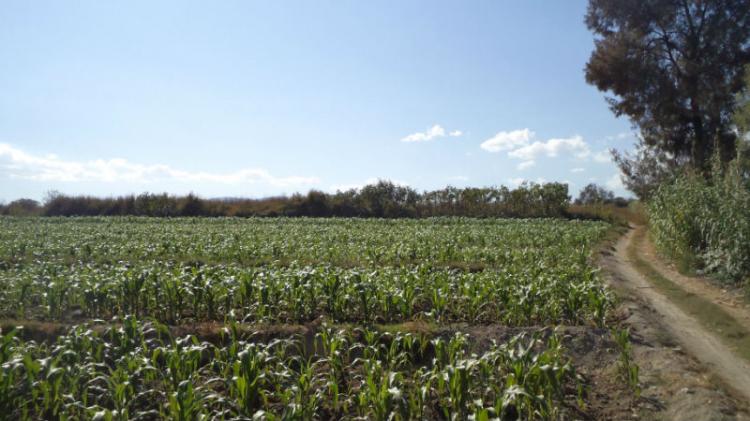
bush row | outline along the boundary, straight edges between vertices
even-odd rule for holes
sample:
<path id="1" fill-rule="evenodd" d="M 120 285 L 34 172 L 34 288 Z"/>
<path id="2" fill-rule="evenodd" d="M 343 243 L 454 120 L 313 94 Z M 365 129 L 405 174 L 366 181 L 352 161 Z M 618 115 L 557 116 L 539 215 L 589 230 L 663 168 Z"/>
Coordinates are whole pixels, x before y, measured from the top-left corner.
<path id="1" fill-rule="evenodd" d="M 13 215 L 82 216 L 132 215 L 145 216 L 266 216 L 357 217 L 383 217 L 387 218 L 408 217 L 461 216 L 488 217 L 492 216 L 513 217 L 549 217 L 564 216 L 570 200 L 567 183 L 526 183 L 514 189 L 504 187 L 462 188 L 448 187 L 438 190 L 419 193 L 410 187 L 400 186 L 388 181 L 380 181 L 362 188 L 330 193 L 313 190 L 304 195 L 300 194 L 259 199 L 204 199 L 191 194 L 184 196 L 145 193 L 137 195 L 104 198 L 88 196 L 74 196 L 52 193 L 42 205 L 30 199 L 21 199 L 0 207 L 0 214 Z"/>

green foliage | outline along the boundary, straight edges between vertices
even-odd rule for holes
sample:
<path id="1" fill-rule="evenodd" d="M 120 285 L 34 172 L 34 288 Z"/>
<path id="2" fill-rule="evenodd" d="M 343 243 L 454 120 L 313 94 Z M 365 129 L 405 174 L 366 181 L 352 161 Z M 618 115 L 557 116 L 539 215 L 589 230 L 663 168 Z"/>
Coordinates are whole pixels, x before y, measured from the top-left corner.
<path id="1" fill-rule="evenodd" d="M 741 135 L 745 135 L 746 136 L 750 134 L 750 64 L 745 66 L 745 72 L 743 81 L 744 89 L 736 95 L 737 107 L 733 115 L 733 120 L 737 127 Z"/>
<path id="2" fill-rule="evenodd" d="M 0 222 L 0 316 L 78 324 L 53 343 L 37 343 L 14 331 L 0 335 L 0 414 L 8 419 L 184 420 L 231 419 L 286 420 L 353 419 L 405 420 L 410 419 L 567 419 L 581 412 L 583 386 L 556 333 L 544 328 L 493 344 L 446 328 L 438 334 L 383 333 L 372 328 L 378 324 L 427 321 L 431 324 L 502 324 L 509 327 L 559 325 L 605 325 L 614 299 L 591 263 L 591 250 L 611 226 L 602 222 L 551 219 L 521 220 L 450 218 L 408 219 L 327 219 L 145 218 L 127 217 L 31 218 L 1 217 Z M 254 328 L 268 323 L 305 324 L 303 337 L 268 330 L 256 336 Z M 220 337 L 173 336 L 170 331 L 217 328 L 223 324 Z"/>
<path id="3" fill-rule="evenodd" d="M 589 260 L 592 244 L 604 234 L 607 223 L 554 220 L 480 220 L 458 219 L 405 220 L 277 220 L 137 219 L 87 218 L 63 220 L 43 219 L 0 219 L 0 258 L 17 263 L 3 271 L 4 289 L 0 293 L 0 314 L 45 320 L 66 319 L 75 315 L 104 319 L 131 314 L 150 317 L 171 324 L 199 321 L 222 321 L 231 316 L 246 322 L 306 323 L 322 316 L 337 322 L 372 323 L 395 323 L 419 319 L 442 322 L 499 323 L 516 326 L 565 323 L 602 325 L 613 301 Z"/>
<path id="4" fill-rule="evenodd" d="M 613 192 L 605 188 L 594 183 L 590 183 L 583 188 L 579 194 L 579 196 L 575 201 L 575 205 L 609 204 L 615 202 L 615 197 Z"/>
<path id="5" fill-rule="evenodd" d="M 30 199 L 19 199 L 14 201 L 13 201 L 4 206 L 0 205 L 0 214 L 3 214 L 13 216 L 32 216 L 39 215 L 42 209 L 40 205 L 37 201 Z"/>
<path id="6" fill-rule="evenodd" d="M 734 157 L 736 135 L 732 127 L 731 114 L 735 105 L 735 95 L 743 89 L 742 79 L 745 66 L 750 62 L 747 47 L 750 36 L 750 21 L 747 17 L 748 0 L 653 0 L 649 1 L 589 0 L 585 22 L 596 37 L 595 48 L 586 66 L 586 81 L 611 94 L 607 101 L 616 116 L 627 116 L 638 129 L 647 147 L 656 147 L 656 152 L 687 160 L 702 172 L 709 170 L 711 157 L 715 152 L 726 162 Z"/>
<path id="7" fill-rule="evenodd" d="M 639 366 L 633 360 L 632 349 L 629 330 L 625 329 L 612 329 L 611 334 L 616 344 L 619 351 L 619 356 L 618 373 L 620 378 L 626 382 L 636 396 L 640 396 L 641 390 L 639 380 Z"/>
<path id="8" fill-rule="evenodd" d="M 409 187 L 382 180 L 374 184 L 333 194 L 312 190 L 305 195 L 299 194 L 261 199 L 204 199 L 191 194 L 187 196 L 174 196 L 166 194 L 145 194 L 105 198 L 86 196 L 70 196 L 51 191 L 42 208 L 34 200 L 22 199 L 0 207 L 0 215 L 91 216 L 142 216 L 163 217 L 186 216 L 238 216 L 242 217 L 255 216 L 274 217 L 279 216 L 409 218 L 421 218 L 437 216 L 507 217 L 558 217 L 565 216 L 569 200 L 567 184 L 554 182 L 541 184 L 525 183 L 513 189 L 504 187 L 458 188 L 449 186 L 443 189 L 420 193 Z"/>
<path id="9" fill-rule="evenodd" d="M 701 175 L 688 172 L 661 186 L 648 204 L 650 231 L 658 250 L 688 266 L 697 266 L 704 271 L 735 282 L 747 282 L 750 271 L 750 192 L 744 170 L 737 159 L 723 167 L 715 163 L 712 177 L 707 180 Z"/>
<path id="10" fill-rule="evenodd" d="M 280 419 L 299 420 L 356 418 L 382 420 L 437 419 L 466 419 L 478 414 L 477 419 L 556 419 L 564 416 L 575 397 L 571 395 L 580 382 L 555 333 L 543 332 L 529 337 L 521 334 L 478 355 L 470 352 L 470 338 L 460 334 L 447 339 L 375 332 L 366 330 L 335 331 L 324 326 L 321 332 L 322 353 L 303 354 L 301 339 L 274 340 L 268 343 L 247 342 L 232 334 L 222 346 L 199 341 L 194 337 L 172 338 L 157 324 L 128 318 L 122 328 L 113 327 L 100 335 L 92 325 L 77 326 L 50 346 L 20 340 L 11 332 L 0 335 L 0 406 L 6 419 L 84 419 L 107 420 L 147 419 L 182 420 L 221 419 Z"/>

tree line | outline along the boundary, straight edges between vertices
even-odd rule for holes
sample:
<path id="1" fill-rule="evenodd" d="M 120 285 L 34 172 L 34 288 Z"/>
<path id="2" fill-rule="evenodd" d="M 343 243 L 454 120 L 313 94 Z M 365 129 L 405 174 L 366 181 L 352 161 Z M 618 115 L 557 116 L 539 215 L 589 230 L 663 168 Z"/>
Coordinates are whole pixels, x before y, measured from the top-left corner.
<path id="1" fill-rule="evenodd" d="M 565 217 L 571 199 L 566 183 L 525 183 L 515 188 L 504 187 L 460 188 L 449 186 L 438 190 L 419 192 L 411 187 L 398 185 L 388 181 L 382 180 L 361 188 L 331 193 L 313 190 L 307 193 L 258 199 L 240 198 L 208 199 L 191 194 L 181 196 L 147 193 L 106 198 L 81 195 L 69 195 L 53 192 L 41 203 L 28 199 L 20 199 L 0 207 L 0 215 L 86 216 L 126 215 L 165 217 L 190 216 L 231 216 L 246 217 L 255 216 L 266 217 L 287 216 L 332 217 L 372 217 L 389 218 L 410 217 L 415 218 L 440 216 L 499 217 Z M 593 200 L 611 200 L 614 196 L 605 194 Z M 626 204 L 625 199 L 617 203 Z"/>

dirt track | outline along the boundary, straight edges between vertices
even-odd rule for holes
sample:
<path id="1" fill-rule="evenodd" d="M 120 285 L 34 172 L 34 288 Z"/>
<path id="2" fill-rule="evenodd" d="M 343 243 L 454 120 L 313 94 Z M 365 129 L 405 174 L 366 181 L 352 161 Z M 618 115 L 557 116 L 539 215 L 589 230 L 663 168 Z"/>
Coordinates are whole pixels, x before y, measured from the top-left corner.
<path id="1" fill-rule="evenodd" d="M 651 387 L 643 392 L 645 396 L 660 402 L 661 408 L 657 412 L 660 418 L 705 420 L 722 419 L 748 419 L 745 402 L 750 402 L 750 364 L 736 355 L 716 337 L 691 316 L 684 312 L 654 288 L 629 261 L 627 249 L 635 231 L 631 230 L 617 242 L 613 254 L 605 253 L 601 263 L 610 276 L 610 282 L 625 297 L 627 312 L 625 323 L 631 327 L 640 343 L 636 345 L 636 356 L 643 367 L 644 382 Z M 686 390 L 688 395 L 682 398 L 676 392 Z"/>
<path id="2" fill-rule="evenodd" d="M 739 292 L 721 288 L 702 278 L 684 275 L 663 260 L 658 257 L 654 246 L 647 236 L 639 245 L 638 250 L 639 257 L 647 262 L 664 277 L 670 279 L 686 291 L 703 297 L 722 308 L 727 313 L 732 316 L 735 320 L 747 330 L 750 331 L 750 305 L 739 296 Z"/>

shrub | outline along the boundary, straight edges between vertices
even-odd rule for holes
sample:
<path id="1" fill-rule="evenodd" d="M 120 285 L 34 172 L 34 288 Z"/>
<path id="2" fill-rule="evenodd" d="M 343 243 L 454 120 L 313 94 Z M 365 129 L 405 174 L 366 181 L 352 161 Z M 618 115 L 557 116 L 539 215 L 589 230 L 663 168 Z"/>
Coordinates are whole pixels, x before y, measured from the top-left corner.
<path id="1" fill-rule="evenodd" d="M 259 216 L 274 217 L 279 216 L 409 218 L 421 218 L 437 216 L 502 217 L 565 217 L 569 202 L 568 185 L 564 183 L 525 183 L 512 190 L 505 187 L 459 188 L 449 186 L 443 189 L 420 193 L 410 187 L 398 185 L 388 181 L 381 180 L 365 187 L 332 193 L 312 190 L 305 195 L 298 194 L 257 199 L 239 198 L 208 199 L 199 197 L 191 193 L 187 196 L 148 193 L 117 197 L 69 196 L 54 191 L 49 194 L 41 208 L 24 208 L 11 204 L 0 207 L 0 214 L 8 214 L 10 209 L 16 209 L 14 214 L 27 215 L 39 213 L 46 216 L 90 216 L 125 215 L 167 217 L 186 216 Z M 23 198 L 24 202 L 34 202 Z"/>
<path id="2" fill-rule="evenodd" d="M 723 168 L 716 162 L 711 176 L 707 179 L 698 173 L 686 172 L 658 188 L 648 204 L 648 213 L 652 237 L 658 250 L 682 264 L 698 268 L 727 280 L 747 282 L 750 271 L 750 192 L 739 160 L 735 160 Z"/>

